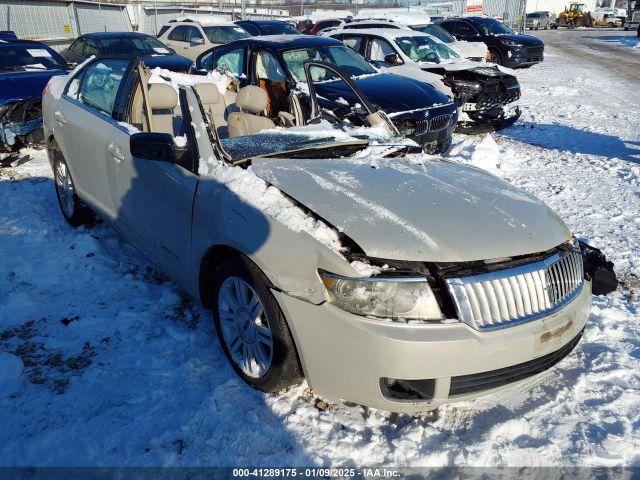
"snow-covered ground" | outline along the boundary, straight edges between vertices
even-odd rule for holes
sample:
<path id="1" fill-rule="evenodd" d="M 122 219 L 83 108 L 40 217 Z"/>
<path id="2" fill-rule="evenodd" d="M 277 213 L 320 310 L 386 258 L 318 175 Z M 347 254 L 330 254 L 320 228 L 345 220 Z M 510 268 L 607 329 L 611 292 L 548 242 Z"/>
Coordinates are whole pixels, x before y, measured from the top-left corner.
<path id="1" fill-rule="evenodd" d="M 75 230 L 67 226 L 58 211 L 50 169 L 43 151 L 26 151 L 33 158 L 22 164 L 0 168 L 0 460 L 2 465 L 327 465 L 640 465 L 640 215 L 640 93 L 606 71 L 549 53 L 543 64 L 516 72 L 523 86 L 523 119 L 501 134 L 472 138 L 458 136 L 451 156 L 486 169 L 537 195 L 559 213 L 577 235 L 600 247 L 614 263 L 623 284 L 611 297 L 596 297 L 584 338 L 571 356 L 549 371 L 509 392 L 440 408 L 440 418 L 400 416 L 355 406 L 330 404 L 325 410 L 317 408 L 316 396 L 304 385 L 278 395 L 265 395 L 247 388 L 233 373 L 218 344 L 208 315 L 154 270 L 133 248 L 105 225 Z"/>

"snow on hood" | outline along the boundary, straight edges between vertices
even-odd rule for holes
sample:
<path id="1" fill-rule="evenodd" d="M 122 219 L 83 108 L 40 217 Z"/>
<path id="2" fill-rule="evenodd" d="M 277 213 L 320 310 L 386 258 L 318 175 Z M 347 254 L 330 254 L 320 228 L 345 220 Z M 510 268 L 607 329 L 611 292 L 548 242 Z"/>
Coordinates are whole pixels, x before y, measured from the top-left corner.
<path id="1" fill-rule="evenodd" d="M 455 51 L 461 56 L 467 58 L 485 58 L 488 51 L 486 44 L 482 42 L 476 42 L 456 41 L 456 42 L 446 44 Z"/>
<path id="2" fill-rule="evenodd" d="M 528 254 L 547 250 L 566 241 L 570 234 L 563 222 L 547 207 L 534 197 L 479 169 L 424 155 L 415 155 L 398 161 L 372 157 L 356 159 L 322 160 L 259 158 L 253 161 L 253 172 L 312 210 L 355 241 L 370 257 L 415 261 L 470 261 Z"/>
<path id="3" fill-rule="evenodd" d="M 310 216 L 288 198 L 277 188 L 269 184 L 254 174 L 252 167 L 246 169 L 235 167 L 213 158 L 199 160 L 199 174 L 213 178 L 225 185 L 235 194 L 245 202 L 295 232 L 306 232 L 328 248 L 338 254 L 343 251 L 343 247 L 335 230 L 325 223 Z"/>

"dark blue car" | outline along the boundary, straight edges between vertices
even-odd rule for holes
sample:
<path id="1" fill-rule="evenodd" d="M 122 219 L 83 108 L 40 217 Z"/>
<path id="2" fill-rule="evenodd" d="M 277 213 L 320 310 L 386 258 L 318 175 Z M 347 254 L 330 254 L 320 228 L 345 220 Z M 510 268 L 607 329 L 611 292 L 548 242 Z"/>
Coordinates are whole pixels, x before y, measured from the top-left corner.
<path id="1" fill-rule="evenodd" d="M 271 35 L 302 34 L 295 27 L 285 22 L 276 20 L 240 20 L 235 22 L 235 24 L 240 26 L 253 36 Z"/>
<path id="2" fill-rule="evenodd" d="M 437 24 L 443 28 L 458 40 L 473 42 L 484 42 L 488 49 L 488 60 L 510 68 L 527 67 L 543 61 L 544 55 L 544 42 L 537 37 L 530 35 L 518 34 L 498 20 L 487 17 L 463 17 L 461 18 L 447 18 Z"/>
<path id="3" fill-rule="evenodd" d="M 133 32 L 100 32 L 81 35 L 66 49 L 61 53 L 68 63 L 73 64 L 80 63 L 91 56 L 123 55 L 140 57 L 146 66 L 153 68 L 158 67 L 177 72 L 188 72 L 193 62 L 185 57 L 178 54 L 172 49 L 154 37 L 149 35 Z"/>
<path id="4" fill-rule="evenodd" d="M 40 141 L 42 136 L 41 100 L 43 90 L 52 76 L 67 74 L 67 64 L 59 54 L 43 43 L 32 41 L 6 38 L 0 39 L 0 151 L 17 150 L 22 146 L 31 144 Z"/>

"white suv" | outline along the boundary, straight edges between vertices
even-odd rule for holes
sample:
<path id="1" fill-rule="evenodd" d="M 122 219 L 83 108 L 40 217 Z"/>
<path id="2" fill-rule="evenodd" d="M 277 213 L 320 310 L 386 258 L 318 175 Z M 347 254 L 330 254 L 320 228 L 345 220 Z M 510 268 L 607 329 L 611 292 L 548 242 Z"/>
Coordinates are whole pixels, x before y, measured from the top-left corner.
<path id="1" fill-rule="evenodd" d="M 203 52 L 213 47 L 250 36 L 242 27 L 218 17 L 196 17 L 168 21 L 161 29 L 157 37 L 163 42 L 171 47 L 179 54 L 194 60 Z"/>

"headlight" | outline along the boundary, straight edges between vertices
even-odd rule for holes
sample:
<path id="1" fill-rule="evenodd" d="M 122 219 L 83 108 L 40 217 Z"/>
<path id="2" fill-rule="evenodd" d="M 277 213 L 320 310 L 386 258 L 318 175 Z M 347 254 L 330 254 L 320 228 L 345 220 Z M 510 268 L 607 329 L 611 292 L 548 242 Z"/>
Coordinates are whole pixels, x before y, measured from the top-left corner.
<path id="1" fill-rule="evenodd" d="M 483 87 L 480 83 L 472 81 L 462 80 L 449 79 L 444 83 L 449 82 L 452 87 L 457 93 L 461 93 L 474 94 L 481 92 Z"/>
<path id="2" fill-rule="evenodd" d="M 404 120 L 395 125 L 401 133 L 408 136 L 414 134 L 415 130 L 416 124 L 414 120 Z"/>
<path id="3" fill-rule="evenodd" d="M 499 39 L 500 43 L 507 46 L 516 47 L 520 47 L 525 46 L 517 41 L 505 39 Z"/>
<path id="4" fill-rule="evenodd" d="M 428 282 L 425 277 L 379 278 L 348 278 L 324 272 L 318 272 L 327 290 L 330 302 L 345 311 L 359 315 L 386 318 L 398 321 L 415 320 L 438 320 L 443 318 L 438 302 Z"/>

